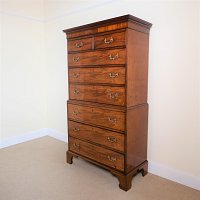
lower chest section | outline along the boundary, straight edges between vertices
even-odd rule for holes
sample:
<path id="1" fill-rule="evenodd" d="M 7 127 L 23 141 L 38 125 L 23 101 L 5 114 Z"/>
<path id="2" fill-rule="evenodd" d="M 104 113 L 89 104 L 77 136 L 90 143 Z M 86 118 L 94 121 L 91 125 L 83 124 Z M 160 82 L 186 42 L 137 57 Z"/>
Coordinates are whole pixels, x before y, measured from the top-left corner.
<path id="1" fill-rule="evenodd" d="M 108 167 L 113 168 L 120 171 L 124 171 L 125 165 L 124 166 L 125 160 L 125 112 L 117 110 L 112 110 L 104 107 L 80 105 L 68 103 L 68 121 L 69 143 L 69 150 L 90 159 L 95 161 Z"/>

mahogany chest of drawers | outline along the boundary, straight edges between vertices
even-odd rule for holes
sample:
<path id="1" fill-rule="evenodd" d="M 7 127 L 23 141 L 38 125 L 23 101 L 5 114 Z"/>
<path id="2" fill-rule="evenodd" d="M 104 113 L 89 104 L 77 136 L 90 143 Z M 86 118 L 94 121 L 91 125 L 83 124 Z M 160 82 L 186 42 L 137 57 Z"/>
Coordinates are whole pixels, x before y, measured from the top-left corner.
<path id="1" fill-rule="evenodd" d="M 119 187 L 127 192 L 131 187 L 132 177 L 138 172 L 142 172 L 143 176 L 147 173 L 148 169 L 147 152 L 147 136 L 148 114 L 147 93 L 148 71 L 148 56 L 150 23 L 130 15 L 123 16 L 64 30 L 67 36 L 68 62 L 69 98 L 67 103 L 68 119 L 68 141 L 67 162 L 72 164 L 73 158 L 78 156 L 104 168 L 108 170 L 119 179 Z"/>

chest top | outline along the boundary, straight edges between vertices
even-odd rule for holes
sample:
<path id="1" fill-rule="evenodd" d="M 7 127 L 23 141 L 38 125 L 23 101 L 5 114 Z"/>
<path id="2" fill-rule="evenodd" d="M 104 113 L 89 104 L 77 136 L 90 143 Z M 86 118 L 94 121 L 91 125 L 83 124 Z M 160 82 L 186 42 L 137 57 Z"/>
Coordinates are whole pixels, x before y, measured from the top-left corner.
<path id="1" fill-rule="evenodd" d="M 116 30 L 129 28 L 148 34 L 152 24 L 148 22 L 138 18 L 131 15 L 126 15 L 114 18 L 113 18 L 106 20 L 101 21 L 80 26 L 63 30 L 67 35 L 67 38 L 74 38 L 89 35 L 94 35 L 98 33 L 104 33 L 102 32 L 112 31 Z"/>

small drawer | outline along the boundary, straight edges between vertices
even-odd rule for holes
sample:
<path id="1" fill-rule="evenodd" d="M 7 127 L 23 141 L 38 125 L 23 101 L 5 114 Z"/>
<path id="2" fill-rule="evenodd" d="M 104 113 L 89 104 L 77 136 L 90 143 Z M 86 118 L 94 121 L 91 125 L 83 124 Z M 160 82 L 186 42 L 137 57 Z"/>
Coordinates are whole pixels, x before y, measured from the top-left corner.
<path id="1" fill-rule="evenodd" d="M 101 108 L 97 107 L 92 107 L 81 105 L 77 105 L 69 103 L 68 104 L 68 118 L 75 121 L 78 121 L 100 126 L 105 127 L 116 130 L 123 131 L 125 130 L 125 113 L 121 111 L 117 111 L 106 109 Z"/>
<path id="2" fill-rule="evenodd" d="M 119 151 L 124 152 L 124 135 L 122 134 L 95 127 L 79 123 L 71 121 L 69 121 L 68 125 L 69 135 L 76 138 L 79 138 L 91 141 L 95 143 L 103 145 Z"/>
<path id="3" fill-rule="evenodd" d="M 122 171 L 124 171 L 124 155 L 121 154 L 104 148 L 94 145 L 90 143 L 86 142 L 70 137 L 69 140 L 69 150 L 73 152 L 77 153 L 88 158 L 96 161 L 97 162 L 104 164 L 108 166 L 116 169 Z"/>
<path id="4" fill-rule="evenodd" d="M 90 50 L 92 49 L 92 38 L 86 38 L 84 39 L 72 40 L 68 40 L 68 50 L 69 52 L 74 51 Z"/>
<path id="5" fill-rule="evenodd" d="M 91 68 L 70 68 L 69 71 L 69 82 L 74 83 L 96 83 L 115 84 L 125 84 L 125 68 L 123 67 L 95 67 Z"/>
<path id="6" fill-rule="evenodd" d="M 97 51 L 86 52 L 69 54 L 68 55 L 68 64 L 70 67 L 81 66 L 94 66 L 110 64 L 111 65 L 121 65 L 126 63 L 126 54 L 125 49 L 117 49 L 113 50 Z"/>
<path id="7" fill-rule="evenodd" d="M 94 37 L 94 47 L 95 49 L 104 48 L 112 47 L 125 46 L 125 32 L 120 32 L 118 33 L 106 34 L 102 36 L 100 36 Z"/>
<path id="8" fill-rule="evenodd" d="M 78 85 L 70 84 L 70 86 L 69 95 L 70 99 L 80 100 L 89 101 L 93 102 L 110 104 L 117 105 L 121 105 L 121 106 L 125 105 L 125 88 L 123 87 L 116 87 L 106 86 L 88 85 Z"/>

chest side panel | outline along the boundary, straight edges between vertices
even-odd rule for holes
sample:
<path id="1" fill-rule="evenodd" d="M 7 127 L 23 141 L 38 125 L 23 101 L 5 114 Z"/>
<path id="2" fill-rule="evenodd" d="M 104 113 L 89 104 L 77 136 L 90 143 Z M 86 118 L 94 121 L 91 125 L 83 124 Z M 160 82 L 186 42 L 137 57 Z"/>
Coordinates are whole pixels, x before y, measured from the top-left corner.
<path id="1" fill-rule="evenodd" d="M 149 35 L 145 33 L 139 32 L 131 29 L 127 29 L 127 71 L 126 75 L 127 81 L 127 105 L 128 107 L 133 106 L 140 104 L 146 103 L 147 101 L 148 79 L 148 59 L 149 39 Z"/>

